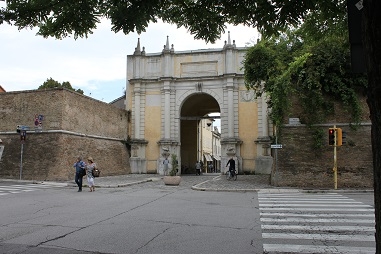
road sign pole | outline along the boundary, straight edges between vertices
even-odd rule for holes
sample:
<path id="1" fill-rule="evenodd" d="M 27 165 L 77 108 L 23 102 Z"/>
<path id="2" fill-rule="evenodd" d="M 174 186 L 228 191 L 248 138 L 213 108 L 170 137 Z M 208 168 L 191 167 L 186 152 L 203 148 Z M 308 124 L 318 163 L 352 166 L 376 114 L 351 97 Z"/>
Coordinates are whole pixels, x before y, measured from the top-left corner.
<path id="1" fill-rule="evenodd" d="M 21 151 L 20 166 L 20 180 L 22 180 L 22 172 L 23 158 L 23 141 L 21 144 Z"/>
<path id="2" fill-rule="evenodd" d="M 335 130 L 334 135 L 334 165 L 333 169 L 334 173 L 334 189 L 337 189 L 337 144 L 336 146 L 337 142 L 337 136 L 336 125 L 334 125 Z"/>
<path id="3" fill-rule="evenodd" d="M 337 189 L 337 148 L 338 147 L 334 146 L 334 170 L 333 168 L 334 172 L 334 189 Z"/>
<path id="4" fill-rule="evenodd" d="M 277 150 L 279 149 L 275 149 L 275 186 L 278 186 L 278 165 Z M 277 139 L 278 135 L 276 125 L 274 126 L 275 128 L 275 141 L 276 145 L 278 140 Z"/>

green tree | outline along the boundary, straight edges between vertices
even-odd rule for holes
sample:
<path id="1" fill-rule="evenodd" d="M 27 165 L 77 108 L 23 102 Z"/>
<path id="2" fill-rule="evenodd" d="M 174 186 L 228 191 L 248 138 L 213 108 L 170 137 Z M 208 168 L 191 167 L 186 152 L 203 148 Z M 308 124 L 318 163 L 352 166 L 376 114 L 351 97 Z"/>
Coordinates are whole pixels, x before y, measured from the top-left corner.
<path id="1" fill-rule="evenodd" d="M 226 23 L 235 24 L 244 24 L 250 26 L 256 26 L 263 31 L 274 33 L 288 26 L 297 24 L 306 14 L 310 10 L 322 10 L 330 18 L 343 9 L 343 3 L 329 0 L 318 0 L 300 1 L 278 0 L 274 1 L 262 0 L 242 1 L 236 0 L 163 0 L 123 0 L 119 1 L 105 0 L 35 0 L 31 1 L 17 0 L 7 0 L 7 8 L 2 8 L 0 12 L 0 24 L 6 22 L 22 28 L 38 27 L 38 34 L 47 37 L 52 36 L 60 39 L 72 35 L 76 38 L 81 37 L 87 37 L 95 29 L 102 18 L 110 19 L 113 32 L 121 31 L 126 34 L 135 31 L 139 33 L 144 32 L 151 22 L 156 22 L 160 19 L 165 22 L 175 24 L 179 27 L 183 26 L 198 39 L 214 42 L 225 29 Z"/>
<path id="2" fill-rule="evenodd" d="M 276 126 L 281 126 L 290 106 L 290 98 L 298 98 L 303 110 L 302 114 L 303 122 L 313 128 L 313 124 L 323 122 L 328 114 L 333 113 L 329 111 L 333 101 L 341 101 L 352 117 L 352 123 L 360 123 L 361 109 L 357 94 L 364 91 L 367 86 L 366 74 L 353 74 L 350 70 L 350 57 L 348 35 L 343 30 L 342 23 L 347 23 L 344 19 L 330 30 L 325 29 L 325 33 L 316 38 L 304 25 L 299 29 L 290 30 L 283 34 L 268 39 L 264 39 L 248 50 L 244 61 L 245 77 L 247 88 L 253 88 L 258 96 L 265 92 L 268 96 L 268 104 L 272 109 L 271 117 Z"/>
<path id="3" fill-rule="evenodd" d="M 160 19 L 165 22 L 175 24 L 179 27 L 183 26 L 198 39 L 214 42 L 224 30 L 226 23 L 235 24 L 243 24 L 249 26 L 256 26 L 264 36 L 270 36 L 284 30 L 288 27 L 296 26 L 312 13 L 316 21 L 324 25 L 318 32 L 322 31 L 346 12 L 346 0 L 309 0 L 301 1 L 279 0 L 153 0 L 122 0 L 118 1 L 106 0 L 35 0 L 31 1 L 19 0 L 7 0 L 7 6 L 0 9 L 0 24 L 7 23 L 15 25 L 21 29 L 35 27 L 39 29 L 38 34 L 47 37 L 51 36 L 61 38 L 72 35 L 76 38 L 81 37 L 87 37 L 95 28 L 102 18 L 110 19 L 113 32 L 122 31 L 126 34 L 135 31 L 139 33 L 144 32 L 149 23 L 156 22 Z M 381 205 L 380 201 L 381 185 L 381 57 L 381 48 L 378 44 L 381 40 L 381 1 L 371 0 L 363 0 L 362 19 L 362 41 L 364 45 L 368 78 L 367 98 L 372 126 L 371 138 L 372 142 L 374 177 L 375 209 L 376 213 L 376 245 L 377 253 L 381 253 Z"/>
<path id="4" fill-rule="evenodd" d="M 62 82 L 62 84 L 57 81 L 56 81 L 51 78 L 48 78 L 43 84 L 38 87 L 38 90 L 44 89 L 55 88 L 65 88 L 74 91 L 79 92 L 77 93 L 83 94 L 84 92 L 83 90 L 79 89 L 75 89 L 71 86 L 70 82 Z"/>

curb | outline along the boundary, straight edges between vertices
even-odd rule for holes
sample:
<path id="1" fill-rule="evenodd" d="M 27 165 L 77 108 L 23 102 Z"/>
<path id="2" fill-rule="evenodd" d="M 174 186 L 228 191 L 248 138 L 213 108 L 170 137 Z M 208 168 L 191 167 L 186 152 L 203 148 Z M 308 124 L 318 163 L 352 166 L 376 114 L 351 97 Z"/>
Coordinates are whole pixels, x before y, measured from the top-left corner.
<path id="1" fill-rule="evenodd" d="M 307 193 L 343 193 L 365 193 L 374 192 L 374 190 L 368 189 L 332 189 L 301 189 L 300 192 Z"/>
<path id="2" fill-rule="evenodd" d="M 118 184 L 95 184 L 95 187 L 102 188 L 113 188 L 124 187 L 132 185 L 140 184 L 143 183 L 157 181 L 161 179 L 157 178 L 147 178 L 147 179 L 136 181 L 124 183 Z M 70 183 L 66 186 L 75 187 L 77 187 L 78 186 L 74 183 Z M 84 187 L 88 187 L 88 185 L 84 183 L 82 186 Z"/>
<path id="3" fill-rule="evenodd" d="M 222 192 L 258 192 L 261 190 L 259 189 L 219 189 L 205 188 L 201 188 L 193 186 L 192 185 L 191 189 L 197 191 L 205 191 Z"/>
<path id="4" fill-rule="evenodd" d="M 197 187 L 198 184 L 193 186 L 192 185 L 191 189 L 197 191 L 204 191 L 225 192 L 250 192 L 271 193 L 368 193 L 375 192 L 372 190 L 348 190 L 350 189 L 342 190 L 316 190 L 294 189 L 270 189 L 266 188 L 250 189 L 219 189 L 207 188 Z"/>
<path id="5" fill-rule="evenodd" d="M 22 182 L 33 183 L 37 183 L 35 184 L 40 183 L 35 180 L 27 180 L 11 179 L 0 179 L 0 181 L 9 182 Z"/>
<path id="6" fill-rule="evenodd" d="M 201 191 L 206 191 L 225 192 L 256 192 L 271 193 L 290 192 L 301 192 L 297 189 L 286 189 L 266 188 L 258 188 L 250 189 L 252 188 L 244 189 L 220 189 L 201 187 L 197 187 L 199 186 L 213 180 L 217 179 L 221 177 L 221 175 L 218 175 L 211 180 L 207 180 L 205 181 L 192 186 L 191 188 L 192 190 Z"/>
<path id="7" fill-rule="evenodd" d="M 113 188 L 124 187 L 132 185 L 144 183 L 148 182 L 152 182 L 154 180 L 150 179 L 148 179 L 144 180 L 138 181 L 126 183 L 113 185 L 95 185 L 96 187 L 105 188 Z M 86 186 L 88 185 L 84 185 L 82 186 Z"/>
<path id="8" fill-rule="evenodd" d="M 58 186 L 63 187 L 69 186 L 69 184 L 67 183 L 51 182 L 47 182 L 43 181 L 44 182 L 35 182 L 33 183 L 44 185 Z"/>

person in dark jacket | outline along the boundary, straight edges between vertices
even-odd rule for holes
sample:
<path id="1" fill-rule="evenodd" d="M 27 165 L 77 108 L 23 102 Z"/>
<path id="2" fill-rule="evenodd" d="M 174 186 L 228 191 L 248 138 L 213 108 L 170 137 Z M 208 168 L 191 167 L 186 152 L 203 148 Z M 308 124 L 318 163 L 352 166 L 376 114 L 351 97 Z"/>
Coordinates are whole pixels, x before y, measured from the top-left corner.
<path id="1" fill-rule="evenodd" d="M 232 177 L 235 175 L 235 160 L 231 157 L 228 161 L 226 165 L 226 168 L 229 164 L 229 170 Z"/>
<path id="2" fill-rule="evenodd" d="M 81 157 L 78 157 L 76 163 L 75 161 L 74 166 L 75 170 L 76 168 L 75 181 L 78 186 L 79 187 L 78 192 L 81 192 L 82 190 L 82 180 L 84 175 L 83 173 L 85 169 L 85 163 L 83 162 Z"/>

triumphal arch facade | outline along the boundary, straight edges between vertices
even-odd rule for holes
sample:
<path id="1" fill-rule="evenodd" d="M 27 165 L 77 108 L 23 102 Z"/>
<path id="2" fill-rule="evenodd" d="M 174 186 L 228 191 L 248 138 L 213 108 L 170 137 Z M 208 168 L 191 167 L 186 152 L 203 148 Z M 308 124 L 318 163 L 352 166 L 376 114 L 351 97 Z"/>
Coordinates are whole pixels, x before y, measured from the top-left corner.
<path id="1" fill-rule="evenodd" d="M 210 113 L 220 112 L 221 126 L 221 165 L 223 171 L 229 158 L 234 157 L 239 173 L 248 172 L 264 174 L 271 174 L 272 158 L 270 154 L 270 136 L 272 128 L 268 121 L 268 110 L 265 98 L 255 98 L 253 90 L 247 90 L 245 86 L 242 65 L 247 48 L 236 47 L 235 40 L 231 41 L 230 33 L 222 48 L 201 50 L 175 51 L 174 45 L 170 45 L 168 36 L 162 52 L 155 53 L 147 53 L 139 40 L 133 54 L 127 56 L 127 81 L 126 94 L 127 108 L 131 113 L 131 119 L 129 128 L 131 151 L 130 161 L 132 173 L 154 173 L 165 174 L 163 161 L 166 157 L 171 161 L 172 155 L 176 155 L 179 167 L 179 174 L 183 173 L 182 168 L 192 168 L 198 159 L 199 149 L 198 145 L 199 120 L 207 118 Z"/>

